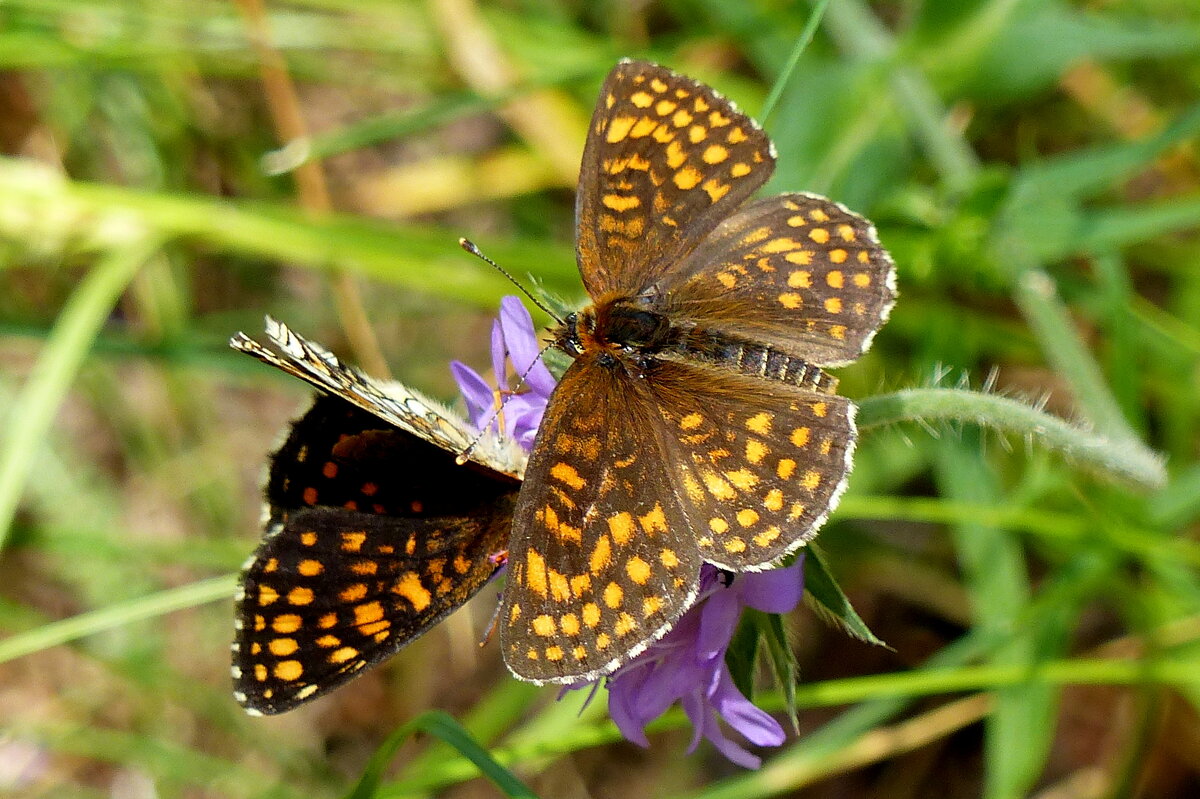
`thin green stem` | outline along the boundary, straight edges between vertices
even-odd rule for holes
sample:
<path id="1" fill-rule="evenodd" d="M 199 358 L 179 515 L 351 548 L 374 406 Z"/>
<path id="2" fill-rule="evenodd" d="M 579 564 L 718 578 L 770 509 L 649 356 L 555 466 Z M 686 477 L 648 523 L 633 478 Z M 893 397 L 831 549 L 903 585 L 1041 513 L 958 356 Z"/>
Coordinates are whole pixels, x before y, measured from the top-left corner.
<path id="1" fill-rule="evenodd" d="M 160 617 L 172 612 L 232 597 L 236 586 L 236 575 L 225 575 L 167 590 L 43 625 L 30 631 L 12 636 L 0 642 L 0 663 L 142 620 Z"/>
<path id="2" fill-rule="evenodd" d="M 1136 529 L 1110 528 L 1085 517 L 1033 508 L 957 502 L 925 497 L 869 496 L 847 495 L 837 509 L 837 519 L 864 519 L 946 524 L 972 522 L 992 527 L 1021 532 L 1045 541 L 1074 545 L 1095 544 L 1097 533 L 1104 532 L 1105 542 L 1116 549 L 1143 559 L 1164 558 L 1188 564 L 1200 570 L 1200 543 L 1183 538 L 1167 538 Z"/>
<path id="3" fill-rule="evenodd" d="M 803 52 L 811 42 L 829 4 L 829 0 L 817 0 L 815 7 L 793 48 L 785 65 L 781 71 L 764 103 L 760 113 L 759 121 L 765 125 L 778 102 L 786 85 L 795 69 Z"/>
<path id="4" fill-rule="evenodd" d="M 1027 438 L 1101 473 L 1151 489 L 1165 485 L 1166 475 L 1162 460 L 1144 447 L 1132 447 L 1126 437 L 1118 438 L 1086 430 L 1014 399 L 965 390 L 932 388 L 907 390 L 869 398 L 861 402 L 858 420 L 861 429 L 902 422 L 924 422 L 942 420 L 968 423 Z"/>
<path id="5" fill-rule="evenodd" d="M 1154 661 L 1102 659 L 1057 660 L 1038 664 L 987 665 L 928 669 L 825 681 L 796 687 L 797 708 L 833 707 L 889 698 L 912 698 L 970 691 L 986 691 L 1027 684 L 1068 685 L 1194 685 L 1197 680 L 1194 661 L 1166 658 Z M 525 744 L 494 748 L 491 753 L 500 764 L 522 763 L 620 740 L 622 735 L 613 722 L 606 721 L 593 725 L 582 725 L 558 738 L 545 738 Z M 378 796 L 405 796 L 462 781 L 474 775 L 474 766 L 464 758 L 452 757 L 417 778 L 381 786 Z M 647 727 L 647 733 L 679 728 L 688 722 L 685 713 L 674 707 Z M 777 693 L 764 693 L 756 697 L 756 703 L 768 710 L 782 710 L 782 696 Z M 761 795 L 752 792 L 742 795 Z"/>
<path id="6" fill-rule="evenodd" d="M 32 474 L 32 464 L 38 449 L 45 441 L 56 414 L 102 326 L 119 298 L 140 267 L 158 250 L 160 243 L 156 237 L 140 234 L 102 258 L 83 279 L 67 301 L 29 377 L 4 421 L 7 435 L 0 450 L 0 550 L 3 547 L 25 486 Z"/>
<path id="7" fill-rule="evenodd" d="M 1031 683 L 1055 685 L 1129 685 L 1162 684 L 1175 685 L 1196 684 L 1195 661 L 1187 658 L 1176 660 L 1166 658 L 1161 660 L 1076 659 L 1050 661 L 1034 664 L 993 664 L 945 669 L 931 669 L 825 681 L 796 687 L 797 705 L 801 707 L 824 707 L 858 703 L 869 699 L 892 696 L 916 697 L 968 691 L 991 690 Z M 782 698 L 763 695 L 763 706 L 773 707 Z"/>

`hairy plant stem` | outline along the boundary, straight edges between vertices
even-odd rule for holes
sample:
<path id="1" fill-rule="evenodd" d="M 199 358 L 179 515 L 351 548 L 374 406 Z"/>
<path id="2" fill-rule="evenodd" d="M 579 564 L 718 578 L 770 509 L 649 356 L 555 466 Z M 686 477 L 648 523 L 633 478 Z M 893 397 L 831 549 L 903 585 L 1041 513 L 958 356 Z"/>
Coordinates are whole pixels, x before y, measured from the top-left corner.
<path id="1" fill-rule="evenodd" d="M 864 429 L 906 421 L 921 422 L 940 420 L 967 423 L 1025 437 L 1097 472 L 1150 489 L 1159 488 L 1165 483 L 1166 475 L 1162 460 L 1143 447 L 1131 447 L 1126 437 L 1111 437 L 1070 423 L 1015 399 L 961 389 L 928 388 L 907 390 L 871 397 L 860 402 L 858 428 Z"/>

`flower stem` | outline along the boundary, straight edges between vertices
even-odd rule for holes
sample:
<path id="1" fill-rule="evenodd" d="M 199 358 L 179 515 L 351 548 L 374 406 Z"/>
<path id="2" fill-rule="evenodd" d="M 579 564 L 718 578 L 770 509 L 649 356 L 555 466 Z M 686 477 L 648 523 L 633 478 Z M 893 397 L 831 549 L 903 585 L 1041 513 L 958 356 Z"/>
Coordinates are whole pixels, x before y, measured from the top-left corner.
<path id="1" fill-rule="evenodd" d="M 1017 434 L 1039 443 L 1086 467 L 1145 488 L 1159 488 L 1165 483 L 1166 475 L 1162 461 L 1143 447 L 1131 447 L 1126 437 L 1100 434 L 1084 429 L 1011 398 L 959 389 L 912 389 L 872 397 L 861 401 L 858 419 L 860 429 L 907 421 L 949 420 L 974 424 L 1009 434 Z"/>

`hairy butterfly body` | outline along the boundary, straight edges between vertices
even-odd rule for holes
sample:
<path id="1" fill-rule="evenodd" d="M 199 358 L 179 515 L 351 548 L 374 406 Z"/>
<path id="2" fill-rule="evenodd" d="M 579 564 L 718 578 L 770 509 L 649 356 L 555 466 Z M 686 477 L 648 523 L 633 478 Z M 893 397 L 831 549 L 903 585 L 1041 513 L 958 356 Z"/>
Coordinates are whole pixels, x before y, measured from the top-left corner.
<path id="1" fill-rule="evenodd" d="M 828 199 L 800 192 L 745 202 L 771 176 L 775 148 L 757 124 L 708 87 L 652 63 L 624 61 L 611 72 L 601 90 L 585 147 L 576 201 L 578 266 L 592 303 L 554 331 L 555 345 L 574 359 L 550 399 L 516 502 L 500 634 L 507 666 L 528 681 L 569 683 L 609 674 L 667 631 L 694 600 L 702 561 L 736 573 L 767 568 L 814 537 L 843 492 L 855 441 L 854 404 L 834 393 L 837 381 L 823 370 L 858 358 L 885 319 L 895 298 L 894 268 L 869 222 Z"/>

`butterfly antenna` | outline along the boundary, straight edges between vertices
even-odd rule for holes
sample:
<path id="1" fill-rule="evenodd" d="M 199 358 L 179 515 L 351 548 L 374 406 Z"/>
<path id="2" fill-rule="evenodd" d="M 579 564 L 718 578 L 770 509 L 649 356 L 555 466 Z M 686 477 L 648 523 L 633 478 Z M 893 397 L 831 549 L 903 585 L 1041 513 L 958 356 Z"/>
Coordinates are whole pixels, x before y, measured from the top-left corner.
<path id="1" fill-rule="evenodd" d="M 493 409 L 491 414 L 464 450 L 457 454 L 456 459 L 456 465 L 462 465 L 468 461 L 471 454 L 485 435 L 486 436 L 494 423 L 497 427 L 496 437 L 502 442 L 505 436 L 505 426 L 503 418 L 504 403 L 507 397 L 516 391 L 503 390 L 498 388 L 493 391 Z M 497 377 L 497 382 L 501 378 Z"/>
<path id="2" fill-rule="evenodd" d="M 469 459 L 470 455 L 493 424 L 499 420 L 498 429 L 498 435 L 502 440 L 504 435 L 503 407 L 507 397 L 517 394 L 526 384 L 526 379 L 528 375 L 538 364 L 545 353 L 554 346 L 554 342 L 548 342 L 539 352 L 537 357 L 518 378 L 516 386 L 511 389 L 497 389 L 494 393 L 494 407 L 492 413 L 466 448 L 456 456 L 456 463 L 461 466 Z"/>
<path id="3" fill-rule="evenodd" d="M 493 424 L 499 420 L 497 438 L 503 442 L 504 436 L 504 424 L 502 416 L 504 399 L 501 391 L 497 390 L 493 392 L 494 400 L 492 413 L 469 443 L 467 447 L 456 455 L 455 461 L 457 465 L 464 465 L 470 458 L 471 454 L 485 435 L 487 435 Z"/>
<path id="4" fill-rule="evenodd" d="M 563 321 L 559 316 L 540 301 L 510 273 L 486 255 L 472 242 L 465 238 L 459 238 L 459 244 L 464 250 L 489 264 L 512 283 L 519 290 L 537 307 L 543 311 L 561 325 Z"/>

